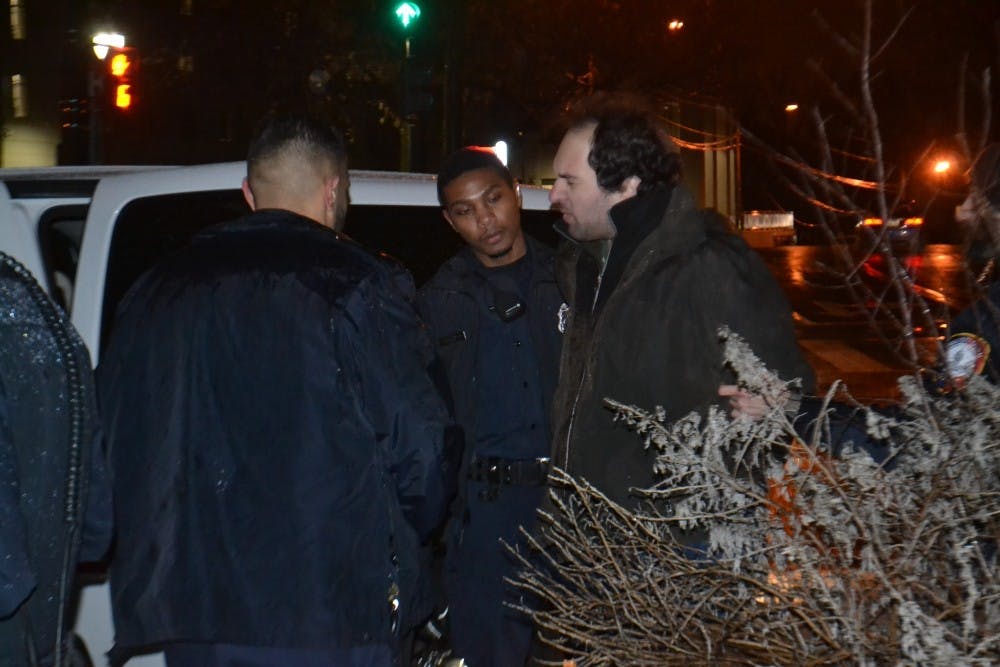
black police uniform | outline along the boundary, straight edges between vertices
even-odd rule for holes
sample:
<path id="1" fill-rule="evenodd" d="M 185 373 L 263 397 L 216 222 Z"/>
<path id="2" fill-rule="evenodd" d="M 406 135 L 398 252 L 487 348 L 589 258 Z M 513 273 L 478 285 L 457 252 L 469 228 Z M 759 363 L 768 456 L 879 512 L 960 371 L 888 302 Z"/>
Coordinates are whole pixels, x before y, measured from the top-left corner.
<path id="1" fill-rule="evenodd" d="M 476 667 L 525 665 L 530 650 L 531 627 L 526 617 L 502 603 L 524 604 L 521 593 L 503 581 L 514 574 L 514 561 L 502 543 L 519 545 L 521 525 L 530 529 L 545 491 L 550 446 L 549 405 L 554 390 L 561 337 L 558 328 L 558 313 L 562 300 L 554 281 L 552 251 L 529 238 L 526 257 L 506 267 L 485 268 L 467 248 L 447 262 L 419 293 L 418 309 L 429 325 L 449 380 L 457 421 L 466 429 L 465 481 L 448 530 L 445 578 L 452 643 L 455 653 Z"/>

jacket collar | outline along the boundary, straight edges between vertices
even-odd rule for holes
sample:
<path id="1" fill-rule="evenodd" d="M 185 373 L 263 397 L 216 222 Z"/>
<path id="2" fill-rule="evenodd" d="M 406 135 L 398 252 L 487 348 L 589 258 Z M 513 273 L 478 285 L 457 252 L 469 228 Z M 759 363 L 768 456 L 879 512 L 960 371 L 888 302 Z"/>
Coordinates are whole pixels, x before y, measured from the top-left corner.
<path id="1" fill-rule="evenodd" d="M 650 191 L 619 203 L 610 210 L 612 222 L 616 225 L 617 233 L 612 252 L 617 255 L 631 256 L 639 245 L 655 231 L 656 245 L 662 254 L 669 256 L 686 252 L 706 239 L 705 229 L 700 225 L 694 225 L 684 222 L 690 219 L 678 214 L 695 208 L 694 200 L 689 190 L 681 185 L 671 187 L 660 185 Z"/>
<path id="2" fill-rule="evenodd" d="M 342 239 L 349 238 L 344 234 L 333 230 L 313 220 L 290 211 L 279 209 L 261 209 L 250 213 L 240 218 L 223 222 L 207 227 L 195 235 L 194 240 L 200 240 L 234 232 L 254 231 L 261 232 L 277 229 L 309 234 L 331 235 Z"/>
<path id="3" fill-rule="evenodd" d="M 668 257 L 685 253 L 697 246 L 708 237 L 704 226 L 685 214 L 695 209 L 694 198 L 686 187 L 679 184 L 672 187 L 660 185 L 647 192 L 625 200 L 614 206 L 609 212 L 617 231 L 605 271 L 602 291 L 606 297 L 633 261 L 651 261 L 655 258 Z M 587 274 L 593 273 L 595 277 L 600 270 L 599 261 L 600 254 L 594 241 L 582 243 L 569 236 L 564 222 L 558 221 L 553 227 L 564 239 L 557 252 L 557 281 L 564 294 L 577 295 L 577 271 L 581 268 Z"/>
<path id="4" fill-rule="evenodd" d="M 675 189 L 664 185 L 657 185 L 652 190 L 620 202 L 610 209 L 609 216 L 616 229 L 616 233 L 611 252 L 614 257 L 630 257 L 638 245 L 661 223 L 664 211 L 668 210 Z"/>
<path id="5" fill-rule="evenodd" d="M 466 244 L 462 248 L 453 258 L 460 267 L 465 272 L 475 271 L 481 273 L 487 273 L 491 270 L 484 265 L 476 256 L 471 247 Z M 538 245 L 539 242 L 529 235 L 524 233 L 525 249 L 525 255 L 517 261 L 524 261 L 534 266 L 539 262 L 538 256 L 540 252 Z"/>
<path id="6" fill-rule="evenodd" d="M 666 222 L 674 213 L 695 208 L 694 198 L 691 193 L 685 186 L 679 184 L 673 187 L 659 185 L 649 192 L 622 201 L 610 209 L 609 214 L 616 229 L 615 245 L 634 248 L 659 225 Z M 600 241 L 581 242 L 570 236 L 567 224 L 560 218 L 553 225 L 554 231 L 565 241 L 569 248 L 588 252 L 596 258 L 600 255 Z M 698 239 L 688 239 L 689 234 L 682 233 L 677 237 L 678 251 L 682 251 L 704 238 L 704 234 L 700 234 Z"/>

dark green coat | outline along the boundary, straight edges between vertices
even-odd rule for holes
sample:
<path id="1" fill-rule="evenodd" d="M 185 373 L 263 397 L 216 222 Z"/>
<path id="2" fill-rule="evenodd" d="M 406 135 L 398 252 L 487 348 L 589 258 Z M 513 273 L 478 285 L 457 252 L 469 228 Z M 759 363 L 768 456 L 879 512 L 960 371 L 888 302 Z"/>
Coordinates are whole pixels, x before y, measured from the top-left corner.
<path id="1" fill-rule="evenodd" d="M 610 212 L 618 232 L 594 303 L 599 264 L 585 246 L 568 242 L 560 250 L 557 278 L 571 308 L 562 351 L 560 379 L 553 406 L 554 428 L 553 462 L 575 476 L 585 478 L 617 502 L 633 507 L 637 501 L 628 489 L 650 487 L 655 480 L 653 470 L 654 452 L 645 450 L 640 437 L 612 419 L 613 413 L 602 404 L 606 397 L 649 410 L 661 405 L 669 422 L 719 402 L 718 385 L 735 381 L 731 371 L 725 368 L 717 330 L 725 324 L 746 339 L 758 356 L 784 379 L 802 378 L 807 391 L 813 386 L 813 376 L 796 343 L 789 306 L 784 295 L 759 256 L 730 230 L 727 220 L 715 211 L 695 209 L 687 191 L 660 187 L 616 205 Z"/>

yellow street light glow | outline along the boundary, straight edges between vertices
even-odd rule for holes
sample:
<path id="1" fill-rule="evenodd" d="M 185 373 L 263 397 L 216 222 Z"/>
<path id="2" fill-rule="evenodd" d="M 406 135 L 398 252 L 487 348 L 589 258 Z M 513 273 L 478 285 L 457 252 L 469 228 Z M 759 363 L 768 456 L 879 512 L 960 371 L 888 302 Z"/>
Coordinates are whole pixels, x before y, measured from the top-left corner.
<path id="1" fill-rule="evenodd" d="M 684 24 L 682 20 L 675 19 L 668 22 L 668 29 L 671 31 L 677 31 L 683 28 Z"/>
<path id="2" fill-rule="evenodd" d="M 952 165 L 949 160 L 942 159 L 935 162 L 933 167 L 933 171 L 938 174 L 943 174 L 950 171 Z"/>
<path id="3" fill-rule="evenodd" d="M 785 110 L 787 112 L 793 112 L 798 110 L 799 109 L 799 105 L 794 103 L 791 103 L 786 105 Z"/>

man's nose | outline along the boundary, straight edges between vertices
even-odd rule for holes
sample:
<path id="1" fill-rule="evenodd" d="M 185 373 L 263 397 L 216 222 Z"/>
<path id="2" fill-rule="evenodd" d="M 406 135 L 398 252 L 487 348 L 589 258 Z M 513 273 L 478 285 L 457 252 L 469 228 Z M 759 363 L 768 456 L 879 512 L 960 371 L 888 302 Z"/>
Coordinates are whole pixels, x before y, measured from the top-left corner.
<path id="1" fill-rule="evenodd" d="M 558 185 L 554 185 L 548 194 L 548 198 L 551 206 L 558 206 L 558 204 L 561 199 L 561 189 Z"/>
<path id="2" fill-rule="evenodd" d="M 495 220 L 496 216 L 494 210 L 489 206 L 482 206 L 476 208 L 476 218 L 477 224 L 481 227 L 485 227 L 491 224 Z"/>

